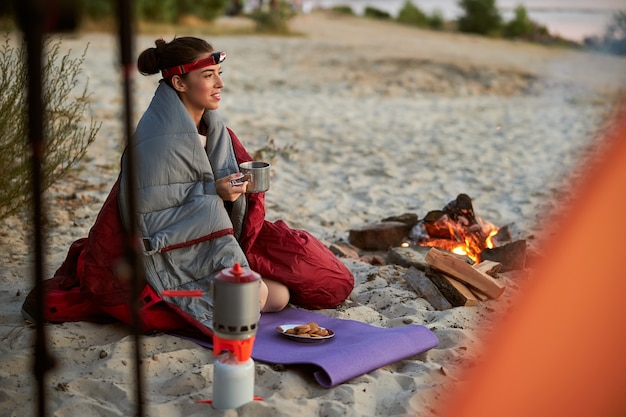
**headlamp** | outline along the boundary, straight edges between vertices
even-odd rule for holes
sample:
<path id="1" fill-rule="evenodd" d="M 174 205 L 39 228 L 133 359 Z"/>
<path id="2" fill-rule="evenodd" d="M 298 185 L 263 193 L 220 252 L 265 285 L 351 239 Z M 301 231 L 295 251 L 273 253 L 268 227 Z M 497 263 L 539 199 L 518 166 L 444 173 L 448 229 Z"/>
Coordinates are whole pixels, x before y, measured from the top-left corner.
<path id="1" fill-rule="evenodd" d="M 212 52 L 208 57 L 191 63 L 180 65 L 173 67 L 165 69 L 161 71 L 163 78 L 167 78 L 171 77 L 175 75 L 180 75 L 209 66 L 218 64 L 224 61 L 226 57 L 226 52 L 222 51 Z"/>

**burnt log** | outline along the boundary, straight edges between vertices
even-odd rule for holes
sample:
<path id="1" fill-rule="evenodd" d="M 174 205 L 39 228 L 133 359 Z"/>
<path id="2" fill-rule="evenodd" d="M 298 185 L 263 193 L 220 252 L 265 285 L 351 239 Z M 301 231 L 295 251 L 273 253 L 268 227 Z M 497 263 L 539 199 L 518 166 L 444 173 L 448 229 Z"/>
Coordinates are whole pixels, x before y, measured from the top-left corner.
<path id="1" fill-rule="evenodd" d="M 396 247 L 407 241 L 410 228 L 407 224 L 395 221 L 389 221 L 363 226 L 349 231 L 349 243 L 363 250 L 371 250 L 375 251 L 382 250 L 387 250 L 391 247 Z"/>
<path id="2" fill-rule="evenodd" d="M 486 247 L 486 241 L 487 237 L 481 225 L 476 218 L 471 199 L 467 194 L 459 194 L 456 199 L 450 202 L 441 210 L 429 211 L 422 221 L 424 228 L 431 239 L 442 239 L 464 243 L 480 252 Z M 466 242 L 469 239 L 471 243 Z"/>
<path id="3" fill-rule="evenodd" d="M 512 236 L 509 225 L 506 225 L 499 228 L 498 231 L 491 239 L 493 243 L 496 247 L 504 245 L 512 241 Z"/>
<path id="4" fill-rule="evenodd" d="M 525 268 L 526 260 L 526 251 L 527 245 L 525 240 L 517 240 L 519 241 L 512 242 L 496 248 L 486 248 L 481 253 L 481 261 L 485 261 L 487 260 L 497 262 L 502 265 L 500 272 L 503 272 Z"/>
<path id="5" fill-rule="evenodd" d="M 410 267 L 414 267 L 421 271 L 425 271 L 428 265 L 424 258 L 430 249 L 429 247 L 418 246 L 416 247 L 396 247 L 392 248 L 387 252 L 386 261 L 389 264 L 397 265 L 408 268 Z"/>
<path id="6" fill-rule="evenodd" d="M 474 306 L 478 305 L 478 301 L 472 292 L 461 282 L 449 277 L 444 274 L 429 268 L 426 274 L 427 276 L 439 290 L 444 297 L 449 301 L 451 305 L 455 307 L 466 306 Z"/>
<path id="7" fill-rule="evenodd" d="M 426 232 L 430 238 L 443 239 L 447 239 L 451 240 L 455 238 L 452 234 L 448 223 L 450 219 L 448 217 L 443 211 L 438 210 L 434 210 L 427 213 L 422 222 L 423 225 Z"/>
<path id="8" fill-rule="evenodd" d="M 411 228 L 418 223 L 419 219 L 418 215 L 414 213 L 404 213 L 402 214 L 397 216 L 393 216 L 382 219 L 382 222 L 386 222 L 393 221 L 399 222 L 407 224 Z"/>
<path id="9" fill-rule="evenodd" d="M 431 304 L 431 306 L 437 310 L 445 310 L 453 307 L 452 305 L 448 300 L 440 291 L 430 278 L 428 278 L 424 272 L 419 270 L 414 267 L 409 267 L 405 274 L 404 279 L 420 298 L 423 298 Z"/>
<path id="10" fill-rule="evenodd" d="M 456 199 L 450 202 L 441 210 L 452 220 L 463 225 L 464 226 L 469 228 L 477 223 L 471 198 L 466 194 L 459 194 Z"/>

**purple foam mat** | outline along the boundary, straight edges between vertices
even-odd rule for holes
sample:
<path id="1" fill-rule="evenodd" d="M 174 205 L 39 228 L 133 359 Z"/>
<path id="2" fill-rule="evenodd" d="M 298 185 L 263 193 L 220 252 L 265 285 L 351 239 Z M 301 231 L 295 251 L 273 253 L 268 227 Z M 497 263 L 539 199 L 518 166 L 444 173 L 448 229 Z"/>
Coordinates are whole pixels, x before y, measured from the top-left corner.
<path id="1" fill-rule="evenodd" d="M 306 364 L 315 366 L 314 376 L 320 385 L 329 388 L 384 366 L 429 350 L 439 344 L 436 337 L 427 327 L 420 325 L 409 325 L 392 328 L 382 328 L 351 320 L 333 318 L 306 310 L 287 308 L 280 312 L 262 314 L 253 348 L 252 356 L 254 360 L 269 363 L 288 365 Z M 312 321 L 335 332 L 335 337 L 316 343 L 304 343 L 293 340 L 276 331 L 277 325 L 307 323 Z M 212 344 L 204 340 L 190 339 L 203 346 L 212 348 Z"/>

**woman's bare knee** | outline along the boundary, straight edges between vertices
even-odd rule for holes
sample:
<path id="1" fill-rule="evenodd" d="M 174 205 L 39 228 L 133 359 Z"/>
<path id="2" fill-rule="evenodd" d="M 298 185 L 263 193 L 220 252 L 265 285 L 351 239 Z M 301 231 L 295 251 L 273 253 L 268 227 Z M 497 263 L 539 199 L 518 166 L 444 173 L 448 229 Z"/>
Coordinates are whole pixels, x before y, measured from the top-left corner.
<path id="1" fill-rule="evenodd" d="M 265 304 L 261 306 L 261 312 L 277 312 L 283 310 L 289 302 L 290 296 L 288 288 L 284 284 L 268 279 L 261 280 L 264 282 L 267 289 L 267 295 Z"/>

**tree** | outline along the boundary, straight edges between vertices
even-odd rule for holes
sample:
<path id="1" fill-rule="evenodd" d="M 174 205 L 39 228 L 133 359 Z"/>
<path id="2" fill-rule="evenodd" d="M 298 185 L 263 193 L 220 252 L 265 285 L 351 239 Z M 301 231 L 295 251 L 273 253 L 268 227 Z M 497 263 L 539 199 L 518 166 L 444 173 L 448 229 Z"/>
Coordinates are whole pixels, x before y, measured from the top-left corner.
<path id="1" fill-rule="evenodd" d="M 139 20 L 167 23 L 176 23 L 181 16 L 192 15 L 205 20 L 213 20 L 222 15 L 226 10 L 229 3 L 240 3 L 242 2 L 232 2 L 228 0 L 138 0 L 133 2 Z M 98 20 L 115 16 L 115 2 L 108 0 L 81 0 L 77 3 L 80 5 L 82 13 L 91 19 Z"/>
<path id="2" fill-rule="evenodd" d="M 525 38 L 529 37 L 533 34 L 535 26 L 529 17 L 527 13 L 526 8 L 522 5 L 520 5 L 515 8 L 515 14 L 513 19 L 504 25 L 503 32 L 503 36 L 511 38 Z"/>
<path id="3" fill-rule="evenodd" d="M 428 25 L 431 29 L 438 30 L 443 30 L 445 25 L 445 20 L 443 14 L 440 9 L 435 9 L 432 13 L 428 18 Z"/>
<path id="4" fill-rule="evenodd" d="M 420 9 L 409 0 L 406 0 L 398 14 L 396 21 L 404 24 L 411 25 L 419 27 L 426 27 L 429 25 L 429 21 L 427 15 Z"/>
<path id="5" fill-rule="evenodd" d="M 494 0 L 459 0 L 459 5 L 464 11 L 464 15 L 459 18 L 458 23 L 458 27 L 461 32 L 474 33 L 484 35 L 488 35 L 499 32 L 502 20 L 501 16 L 497 8 Z"/>
<path id="6" fill-rule="evenodd" d="M 273 0 L 269 2 L 269 8 L 260 7 L 248 16 L 254 20 L 256 24 L 256 31 L 262 33 L 270 33 L 281 34 L 289 33 L 289 29 L 288 20 L 294 15 L 294 11 L 289 3 L 285 0 Z"/>
<path id="7" fill-rule="evenodd" d="M 607 52 L 619 55 L 626 55 L 626 10 L 618 11 L 613 14 L 610 22 L 607 27 L 604 37 L 604 48 Z"/>
<path id="8" fill-rule="evenodd" d="M 86 84 L 83 92 L 76 95 L 74 91 L 77 84 L 86 50 L 80 58 L 71 58 L 69 53 L 59 57 L 60 40 L 56 44 L 46 40 L 47 53 L 42 67 L 44 83 L 43 95 L 44 109 L 44 129 L 46 136 L 42 174 L 43 190 L 65 175 L 84 155 L 88 147 L 94 140 L 100 126 L 92 120 L 85 124 L 85 114 L 87 110 L 89 98 Z M 4 45 L 0 46 L 0 153 L 4 161 L 0 165 L 0 220 L 12 214 L 21 213 L 28 204 L 32 193 L 32 183 L 30 167 L 30 150 L 28 143 L 27 99 L 26 95 L 27 75 L 25 68 L 25 52 L 23 47 L 14 48 L 7 34 Z"/>
<path id="9" fill-rule="evenodd" d="M 387 20 L 391 19 L 391 15 L 387 12 L 371 6 L 366 6 L 364 10 L 364 16 L 370 18 L 383 20 Z"/>

